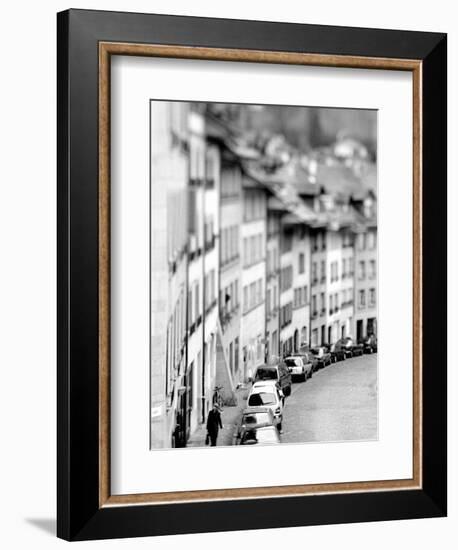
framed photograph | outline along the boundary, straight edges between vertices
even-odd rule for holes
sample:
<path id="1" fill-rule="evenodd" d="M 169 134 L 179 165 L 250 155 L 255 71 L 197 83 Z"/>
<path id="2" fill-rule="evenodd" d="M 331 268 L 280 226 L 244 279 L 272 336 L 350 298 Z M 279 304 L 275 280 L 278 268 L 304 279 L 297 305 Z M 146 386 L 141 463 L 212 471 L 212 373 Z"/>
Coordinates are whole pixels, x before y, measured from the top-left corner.
<path id="1" fill-rule="evenodd" d="M 444 34 L 78 10 L 58 13 L 58 537 L 79 540 L 445 516 L 446 506 L 446 38 Z"/>

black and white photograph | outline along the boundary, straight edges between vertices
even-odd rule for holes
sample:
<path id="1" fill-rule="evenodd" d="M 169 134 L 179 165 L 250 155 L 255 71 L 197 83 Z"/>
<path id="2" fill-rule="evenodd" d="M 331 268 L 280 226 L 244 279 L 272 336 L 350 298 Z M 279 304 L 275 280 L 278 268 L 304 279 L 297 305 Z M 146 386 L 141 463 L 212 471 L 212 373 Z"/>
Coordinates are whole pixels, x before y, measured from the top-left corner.
<path id="1" fill-rule="evenodd" d="M 377 297 L 377 111 L 366 109 L 150 100 L 150 449 L 290 444 L 378 440 Z"/>

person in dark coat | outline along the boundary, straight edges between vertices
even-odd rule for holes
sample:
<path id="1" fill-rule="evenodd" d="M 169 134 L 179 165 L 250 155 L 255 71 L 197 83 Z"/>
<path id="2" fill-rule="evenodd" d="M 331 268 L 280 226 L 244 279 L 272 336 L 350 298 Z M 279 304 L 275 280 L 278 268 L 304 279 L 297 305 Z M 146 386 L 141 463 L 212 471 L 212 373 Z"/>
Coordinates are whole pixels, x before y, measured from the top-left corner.
<path id="1" fill-rule="evenodd" d="M 223 428 L 221 417 L 221 409 L 217 403 L 215 403 L 210 411 L 209 411 L 206 425 L 209 438 L 210 438 L 211 446 L 216 446 L 219 428 Z"/>

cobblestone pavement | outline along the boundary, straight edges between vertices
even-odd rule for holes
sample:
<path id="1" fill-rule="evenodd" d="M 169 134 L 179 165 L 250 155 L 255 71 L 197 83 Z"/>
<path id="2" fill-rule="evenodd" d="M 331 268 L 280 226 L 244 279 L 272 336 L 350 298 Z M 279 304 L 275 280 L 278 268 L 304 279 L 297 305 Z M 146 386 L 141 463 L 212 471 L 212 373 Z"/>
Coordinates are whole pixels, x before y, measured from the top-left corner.
<path id="1" fill-rule="evenodd" d="M 292 394 L 286 401 L 281 439 L 282 443 L 335 441 L 344 440 L 365 440 L 377 438 L 377 354 L 357 357 L 333 364 L 315 373 L 312 378 L 306 382 L 294 384 Z"/>

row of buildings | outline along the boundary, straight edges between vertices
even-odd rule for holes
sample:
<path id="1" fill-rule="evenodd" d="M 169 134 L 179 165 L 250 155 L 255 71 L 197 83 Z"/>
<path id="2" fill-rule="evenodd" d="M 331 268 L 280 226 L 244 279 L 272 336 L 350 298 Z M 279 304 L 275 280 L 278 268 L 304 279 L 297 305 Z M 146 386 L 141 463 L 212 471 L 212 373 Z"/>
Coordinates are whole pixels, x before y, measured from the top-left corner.
<path id="1" fill-rule="evenodd" d="M 277 135 L 258 141 L 246 139 L 249 134 L 244 127 L 247 106 L 230 106 L 226 109 L 208 104 L 173 102 L 151 102 L 151 448 L 185 446 L 189 437 L 205 420 L 217 386 L 222 386 L 222 394 L 228 401 L 237 385 L 250 379 L 258 365 L 308 346 L 332 343 L 347 335 L 359 338 L 376 333 L 377 263 L 376 166 L 364 147 L 350 139 L 340 141 L 335 146 L 312 151 L 306 155 L 296 151 Z"/>

